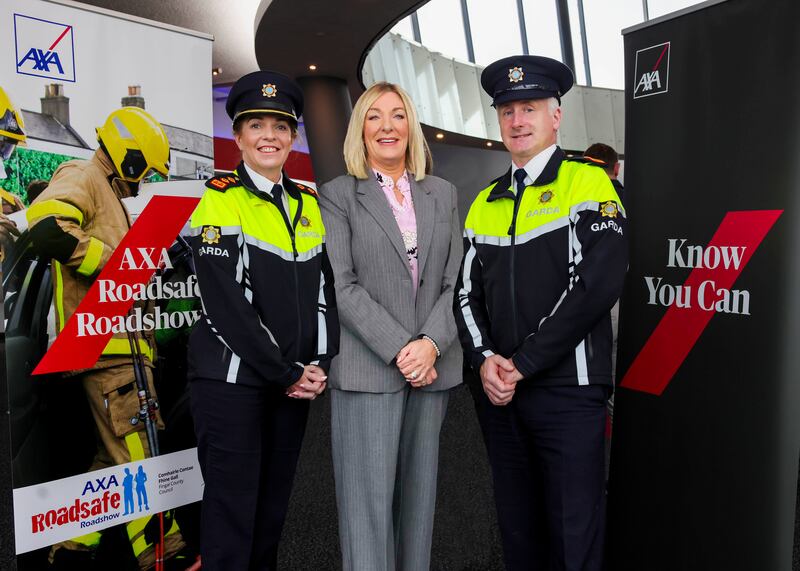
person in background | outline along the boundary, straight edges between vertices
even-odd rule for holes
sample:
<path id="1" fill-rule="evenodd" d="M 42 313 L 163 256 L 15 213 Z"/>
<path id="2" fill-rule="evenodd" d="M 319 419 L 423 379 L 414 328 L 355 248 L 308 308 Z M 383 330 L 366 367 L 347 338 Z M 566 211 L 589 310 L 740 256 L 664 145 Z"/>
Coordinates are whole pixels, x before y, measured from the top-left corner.
<path id="1" fill-rule="evenodd" d="M 329 382 L 331 389 L 332 447 L 344 571 L 420 571 L 429 569 L 438 466 L 439 437 L 451 389 L 462 381 L 462 360 L 452 312 L 452 299 L 461 251 L 460 229 L 455 186 L 429 174 L 430 156 L 413 104 L 404 90 L 391 83 L 376 83 L 360 96 L 351 116 L 343 148 L 348 173 L 321 186 L 320 201 L 328 234 L 328 243 L 342 325 L 341 353 L 333 362 Z"/>
<path id="2" fill-rule="evenodd" d="M 618 195 L 621 203 L 623 201 L 624 186 L 618 179 L 621 165 L 619 161 L 619 155 L 611 146 L 601 143 L 596 143 L 587 148 L 583 155 L 587 159 L 598 161 L 610 179 Z"/>
<path id="3" fill-rule="evenodd" d="M 338 351 L 339 329 L 333 279 L 325 248 L 325 231 L 315 190 L 291 180 L 282 170 L 297 134 L 297 121 L 303 109 L 302 89 L 291 79 L 276 72 L 258 71 L 241 77 L 231 89 L 225 106 L 243 159 L 232 175 L 208 179 L 206 191 L 191 218 L 191 243 L 202 303 L 202 317 L 190 336 L 188 353 L 191 407 L 198 443 L 198 458 L 205 483 L 201 519 L 201 555 L 203 571 L 276 571 L 279 544 L 311 401 L 324 391 L 331 359 Z"/>
<path id="4" fill-rule="evenodd" d="M 604 438 L 606 403 L 611 387 L 611 331 L 609 310 L 620 294 L 627 266 L 626 215 L 607 176 L 597 167 L 569 160 L 556 143 L 561 118 L 560 97 L 573 86 L 572 71 L 559 61 L 537 56 L 514 56 L 494 62 L 482 72 L 481 83 L 496 110 L 502 139 L 510 154 L 510 168 L 478 193 L 465 222 L 463 263 L 457 285 L 454 311 L 465 356 L 482 381 L 473 393 L 490 460 L 506 568 L 510 571 L 557 569 L 563 571 L 598 571 L 602 569 L 605 519 Z"/>

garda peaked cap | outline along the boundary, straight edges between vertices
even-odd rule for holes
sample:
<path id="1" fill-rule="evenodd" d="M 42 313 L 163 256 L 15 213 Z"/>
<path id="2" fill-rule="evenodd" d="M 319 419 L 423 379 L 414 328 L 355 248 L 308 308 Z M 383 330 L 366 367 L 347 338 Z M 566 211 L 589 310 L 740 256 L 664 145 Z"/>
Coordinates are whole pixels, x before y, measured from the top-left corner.
<path id="1" fill-rule="evenodd" d="M 492 106 L 516 100 L 537 99 L 555 97 L 559 100 L 572 87 L 574 80 L 572 72 L 566 65 L 556 60 L 542 56 L 521 55 L 504 58 L 494 62 L 484 69 L 481 75 L 481 84 L 485 92 L 493 98 Z"/>
<path id="2" fill-rule="evenodd" d="M 280 73 L 272 71 L 256 71 L 241 77 L 232 87 L 226 102 L 226 111 L 233 122 L 244 114 L 267 113 L 282 115 L 292 119 L 296 122 L 302 113 L 304 101 L 301 88 L 294 80 Z"/>

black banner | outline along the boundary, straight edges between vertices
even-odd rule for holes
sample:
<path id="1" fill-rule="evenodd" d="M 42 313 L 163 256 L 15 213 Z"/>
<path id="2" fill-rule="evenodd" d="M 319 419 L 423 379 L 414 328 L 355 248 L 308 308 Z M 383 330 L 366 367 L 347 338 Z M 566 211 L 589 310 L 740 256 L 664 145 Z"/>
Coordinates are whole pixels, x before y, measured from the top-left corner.
<path id="1" fill-rule="evenodd" d="M 797 34 L 800 5 L 793 0 L 728 0 L 634 29 L 626 33 L 626 202 L 630 224 L 631 263 L 621 309 L 618 388 L 615 405 L 609 499 L 611 569 L 616 571 L 783 570 L 791 569 L 800 440 L 800 238 L 795 220 L 800 213 L 800 105 L 800 38 Z"/>

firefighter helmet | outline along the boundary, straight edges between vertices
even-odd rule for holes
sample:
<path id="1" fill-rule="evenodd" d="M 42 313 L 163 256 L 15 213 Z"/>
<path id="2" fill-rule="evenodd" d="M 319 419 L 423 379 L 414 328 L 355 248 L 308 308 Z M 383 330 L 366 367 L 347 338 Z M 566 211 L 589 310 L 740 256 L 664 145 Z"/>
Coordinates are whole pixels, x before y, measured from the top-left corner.
<path id="1" fill-rule="evenodd" d="M 111 159 L 118 174 L 125 180 L 132 182 L 139 182 L 149 171 L 153 170 L 166 177 L 169 170 L 170 151 L 169 142 L 162 126 L 148 113 L 139 107 L 123 107 L 110 113 L 103 127 L 96 128 L 98 140 Z"/>
<path id="2" fill-rule="evenodd" d="M 26 138 L 24 131 L 24 123 L 21 112 L 14 105 L 2 87 L 0 87 L 0 159 L 8 159 L 13 151 L 17 144 L 25 144 Z"/>

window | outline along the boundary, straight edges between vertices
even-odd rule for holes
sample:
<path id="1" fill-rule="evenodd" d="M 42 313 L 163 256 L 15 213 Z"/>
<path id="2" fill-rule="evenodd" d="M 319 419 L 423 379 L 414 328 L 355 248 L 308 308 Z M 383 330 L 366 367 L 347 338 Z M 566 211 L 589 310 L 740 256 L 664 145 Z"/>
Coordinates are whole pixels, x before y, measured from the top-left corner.
<path id="1" fill-rule="evenodd" d="M 399 35 L 408 40 L 414 41 L 413 27 L 411 21 L 411 16 L 407 16 L 395 24 L 395 26 L 390 30 L 391 32 Z"/>
<path id="2" fill-rule="evenodd" d="M 584 9 L 592 85 L 607 88 L 624 89 L 624 51 L 622 30 L 643 21 L 643 8 L 641 0 L 618 0 L 611 2 L 596 0 L 584 0 L 583 5 Z"/>
<path id="3" fill-rule="evenodd" d="M 483 0 L 467 0 L 468 9 L 475 57 L 477 65 L 485 66 L 498 59 L 509 56 L 523 54 L 516 0 L 494 0 L 490 2 Z"/>
<path id="4" fill-rule="evenodd" d="M 460 0 L 433 0 L 420 8 L 417 12 L 419 22 L 422 44 L 431 51 L 439 52 L 446 56 L 453 57 L 464 61 L 468 61 L 467 47 Z"/>
<path id="5" fill-rule="evenodd" d="M 701 2 L 697 0 L 647 0 L 648 4 L 649 18 L 653 19 L 675 11 L 677 11 L 693 5 L 700 4 Z"/>
<path id="6" fill-rule="evenodd" d="M 526 25 L 527 39 L 530 54 L 544 56 L 563 61 L 555 0 L 524 0 L 523 5 Z"/>

